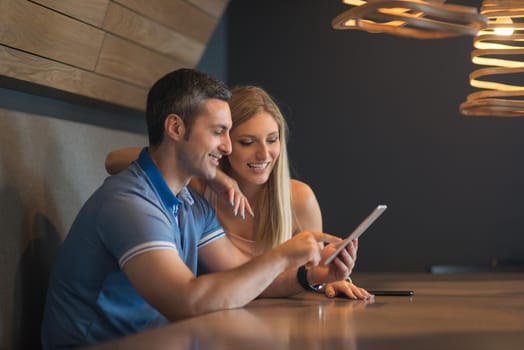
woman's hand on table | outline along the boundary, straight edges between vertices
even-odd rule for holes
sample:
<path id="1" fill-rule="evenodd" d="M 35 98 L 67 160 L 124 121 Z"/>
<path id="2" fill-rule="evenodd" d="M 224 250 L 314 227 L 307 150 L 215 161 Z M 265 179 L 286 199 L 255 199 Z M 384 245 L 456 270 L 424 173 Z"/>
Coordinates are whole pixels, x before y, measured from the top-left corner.
<path id="1" fill-rule="evenodd" d="M 354 283 L 347 280 L 340 280 L 342 281 L 337 281 L 326 284 L 324 288 L 324 292 L 327 297 L 332 298 L 338 295 L 343 295 L 350 299 L 356 299 L 365 300 L 369 299 L 374 296 L 368 292 L 363 288 L 361 288 L 354 284 Z"/>

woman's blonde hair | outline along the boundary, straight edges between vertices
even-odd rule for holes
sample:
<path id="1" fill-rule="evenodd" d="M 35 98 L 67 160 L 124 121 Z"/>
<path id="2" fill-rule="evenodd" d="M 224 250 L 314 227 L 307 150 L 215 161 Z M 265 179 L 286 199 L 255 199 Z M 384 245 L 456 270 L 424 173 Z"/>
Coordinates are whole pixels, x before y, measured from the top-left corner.
<path id="1" fill-rule="evenodd" d="M 262 111 L 271 115 L 275 120 L 279 128 L 280 154 L 270 175 L 263 189 L 256 207 L 258 211 L 255 217 L 257 230 L 255 234 L 256 240 L 262 243 L 264 249 L 269 249 L 291 238 L 293 225 L 290 186 L 290 175 L 287 148 L 287 138 L 288 130 L 286 121 L 277 105 L 268 93 L 261 88 L 253 86 L 240 86 L 233 89 L 230 104 L 232 115 L 232 130 Z M 229 164 L 226 160 L 223 171 L 228 172 Z"/>

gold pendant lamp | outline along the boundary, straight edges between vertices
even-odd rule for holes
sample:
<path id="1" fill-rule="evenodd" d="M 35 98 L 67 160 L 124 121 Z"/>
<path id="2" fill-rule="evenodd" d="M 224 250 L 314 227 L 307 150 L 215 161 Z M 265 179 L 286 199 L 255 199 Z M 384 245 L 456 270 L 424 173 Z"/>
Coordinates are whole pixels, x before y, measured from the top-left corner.
<path id="1" fill-rule="evenodd" d="M 481 90 L 471 93 L 465 102 L 460 105 L 461 113 L 468 116 L 488 116 L 507 117 L 524 116 L 524 88 L 522 84 L 524 76 L 524 0 L 484 0 L 480 12 L 488 17 L 488 25 L 479 32 L 474 40 L 474 49 L 471 54 L 473 64 L 483 66 L 470 74 L 470 85 Z"/>
<path id="2" fill-rule="evenodd" d="M 375 33 L 385 33 L 421 39 L 434 39 L 465 35 L 475 35 L 487 22 L 486 17 L 482 16 L 475 7 L 471 7 L 459 5 L 445 4 L 443 0 L 371 0 L 367 1 L 359 0 L 343 0 L 343 2 L 353 7 L 342 13 L 333 19 L 332 24 L 333 29 L 357 29 Z"/>

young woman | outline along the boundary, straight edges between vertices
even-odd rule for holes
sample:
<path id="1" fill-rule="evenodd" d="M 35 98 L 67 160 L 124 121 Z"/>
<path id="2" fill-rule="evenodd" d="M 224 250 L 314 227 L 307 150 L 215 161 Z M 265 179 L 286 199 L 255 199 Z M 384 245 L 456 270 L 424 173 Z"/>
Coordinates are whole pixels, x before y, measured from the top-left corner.
<path id="1" fill-rule="evenodd" d="M 304 230 L 322 232 L 322 219 L 320 207 L 312 189 L 303 182 L 290 178 L 288 157 L 286 145 L 287 135 L 287 126 L 284 118 L 275 102 L 263 89 L 253 86 L 241 86 L 233 89 L 230 104 L 233 125 L 230 134 L 232 145 L 232 153 L 221 162 L 222 173 L 210 184 L 196 179 L 190 185 L 204 196 L 215 209 L 220 222 L 231 241 L 247 256 L 253 257 L 289 239 L 294 234 Z M 367 291 L 356 286 L 350 280 L 330 283 L 324 287 L 325 294 L 330 298 L 339 293 L 355 299 L 366 299 L 371 296 Z M 106 168 L 109 173 L 113 174 L 123 169 L 138 156 L 140 148 L 129 148 L 111 152 L 106 159 Z M 356 252 L 358 248 L 358 241 L 354 240 L 349 247 Z"/>

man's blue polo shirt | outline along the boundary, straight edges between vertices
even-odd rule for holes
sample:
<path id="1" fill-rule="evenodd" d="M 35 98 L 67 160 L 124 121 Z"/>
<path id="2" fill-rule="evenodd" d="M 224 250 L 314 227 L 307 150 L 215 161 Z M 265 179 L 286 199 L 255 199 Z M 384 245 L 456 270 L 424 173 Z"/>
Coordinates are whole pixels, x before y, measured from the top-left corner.
<path id="1" fill-rule="evenodd" d="M 158 169 L 149 156 L 147 149 L 143 149 L 137 161 L 117 175 L 108 177 L 104 183 L 88 200 L 81 209 L 70 230 L 57 257 L 49 282 L 42 332 L 43 349 L 67 348 L 104 341 L 167 323 L 167 319 L 145 301 L 132 286 L 121 269 L 127 261 L 140 253 L 157 249 L 170 249 L 176 251 L 192 272 L 197 273 L 198 248 L 223 235 L 223 230 L 217 219 L 214 211 L 202 197 L 186 187 L 176 196 L 171 192 Z"/>

